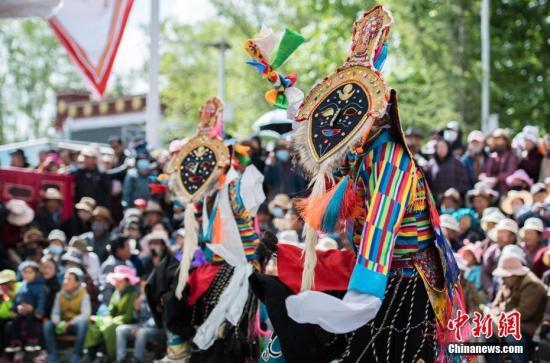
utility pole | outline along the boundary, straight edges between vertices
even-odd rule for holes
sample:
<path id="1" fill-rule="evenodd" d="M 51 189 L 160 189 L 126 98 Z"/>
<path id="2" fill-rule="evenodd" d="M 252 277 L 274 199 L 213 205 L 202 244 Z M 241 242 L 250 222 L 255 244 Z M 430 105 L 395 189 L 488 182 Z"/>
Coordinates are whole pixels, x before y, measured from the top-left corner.
<path id="1" fill-rule="evenodd" d="M 481 43 L 482 49 L 481 55 L 482 69 L 482 79 L 481 102 L 481 130 L 485 133 L 489 133 L 490 97 L 490 22 L 490 0 L 482 0 L 481 9 Z"/>
<path id="2" fill-rule="evenodd" d="M 160 0 L 151 0 L 150 34 L 150 49 L 149 72 L 149 91 L 147 97 L 146 139 L 148 144 L 151 148 L 157 148 L 161 146 L 159 129 L 160 127 L 160 107 L 159 84 L 159 34 L 160 30 L 159 17 L 159 6 Z"/>

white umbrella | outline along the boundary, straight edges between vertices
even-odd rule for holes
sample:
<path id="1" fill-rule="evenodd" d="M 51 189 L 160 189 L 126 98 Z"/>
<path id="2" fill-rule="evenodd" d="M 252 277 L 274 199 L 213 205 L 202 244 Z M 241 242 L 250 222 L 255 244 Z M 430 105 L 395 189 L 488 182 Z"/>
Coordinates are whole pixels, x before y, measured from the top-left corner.
<path id="1" fill-rule="evenodd" d="M 279 137 L 292 131 L 292 120 L 288 119 L 286 110 L 279 109 L 275 109 L 264 114 L 253 123 L 252 129 L 257 133 L 263 136 Z"/>

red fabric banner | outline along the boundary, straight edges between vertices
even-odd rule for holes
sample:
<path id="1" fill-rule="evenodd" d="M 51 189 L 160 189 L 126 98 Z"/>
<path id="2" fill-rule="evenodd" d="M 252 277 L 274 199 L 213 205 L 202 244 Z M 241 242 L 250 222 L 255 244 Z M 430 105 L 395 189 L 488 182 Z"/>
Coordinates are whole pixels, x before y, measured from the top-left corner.
<path id="1" fill-rule="evenodd" d="M 41 173 L 31 170 L 16 168 L 0 168 L 0 200 L 4 203 L 11 199 L 18 199 L 23 200 L 35 210 L 40 205 L 44 191 L 48 188 L 55 188 L 59 190 L 64 197 L 63 204 L 62 218 L 63 220 L 69 217 L 73 211 L 74 203 L 75 184 L 73 176 L 45 173 Z"/>

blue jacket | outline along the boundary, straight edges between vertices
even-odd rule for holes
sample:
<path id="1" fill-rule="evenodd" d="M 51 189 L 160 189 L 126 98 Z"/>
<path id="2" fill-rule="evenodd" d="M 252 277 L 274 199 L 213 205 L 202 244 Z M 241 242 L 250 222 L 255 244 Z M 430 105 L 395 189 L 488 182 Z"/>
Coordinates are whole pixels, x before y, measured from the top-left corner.
<path id="1" fill-rule="evenodd" d="M 145 175 L 140 173 L 135 169 L 128 170 L 128 172 L 124 180 L 123 187 L 123 194 L 122 199 L 125 204 L 124 207 L 131 207 L 136 199 L 143 199 L 148 200 L 150 196 L 150 192 L 149 183 L 150 183 L 149 176 L 153 174 L 149 173 Z"/>
<path id="2" fill-rule="evenodd" d="M 23 281 L 16 294 L 13 306 L 13 309 L 16 310 L 17 306 L 23 304 L 28 304 L 34 307 L 34 314 L 40 316 L 44 315 L 46 304 L 46 299 L 48 294 L 48 290 L 46 286 L 42 277 L 39 277 L 34 280 L 30 282 Z"/>

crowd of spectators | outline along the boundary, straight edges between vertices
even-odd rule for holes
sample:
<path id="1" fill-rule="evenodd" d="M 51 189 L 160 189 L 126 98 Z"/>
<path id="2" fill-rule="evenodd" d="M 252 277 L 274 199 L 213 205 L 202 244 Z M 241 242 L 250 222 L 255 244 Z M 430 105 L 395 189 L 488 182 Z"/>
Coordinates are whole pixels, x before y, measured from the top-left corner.
<path id="1" fill-rule="evenodd" d="M 71 362 L 83 360 L 143 362 L 147 349 L 162 357 L 166 332 L 155 317 L 155 308 L 147 303 L 145 281 L 152 275 L 161 277 L 168 260 L 181 260 L 186 233 L 183 223 L 184 206 L 170 201 L 163 173 L 171 157 L 181 146 L 181 142 L 173 142 L 168 150 L 149 151 L 145 143 L 137 141 L 125 146 L 119 138 L 111 138 L 111 152 L 101 154 L 93 145 L 78 152 L 66 150 L 47 150 L 40 153 L 40 164 L 33 168 L 38 172 L 73 175 L 75 182 L 74 205 L 69 218 L 62 219 L 64 195 L 54 187 L 43 191 L 41 201 L 35 211 L 23 200 L 13 199 L 0 204 L 0 284 L 3 298 L 0 302 L 0 355 L 35 354 L 39 359 L 57 362 L 58 347 L 72 337 Z M 428 136 L 412 127 L 406 131 L 407 146 L 424 172 L 439 206 L 441 226 L 455 253 L 461 272 L 468 313 L 518 310 L 522 317 L 522 344 L 531 352 L 534 336 L 544 340 L 550 330 L 550 306 L 546 313 L 546 298 L 550 276 L 550 251 L 547 245 L 550 225 L 550 135 L 540 137 L 538 128 L 527 126 L 514 136 L 507 129 L 497 129 L 488 135 L 472 130 L 464 141 L 459 123 L 451 122 L 442 130 L 433 130 Z M 265 175 L 264 188 L 268 198 L 256 214 L 258 232 L 272 231 L 280 243 L 302 243 L 303 221 L 294 207 L 294 199 L 307 194 L 307 181 L 292 161 L 292 143 L 283 139 L 263 145 L 259 137 L 244 141 L 252 149 L 251 162 Z M 338 233 L 320 238 L 319 249 L 350 248 L 344 234 Z M 32 169 L 22 149 L 11 153 L 11 167 Z M 198 252 L 193 261 L 204 261 L 205 257 Z"/>

